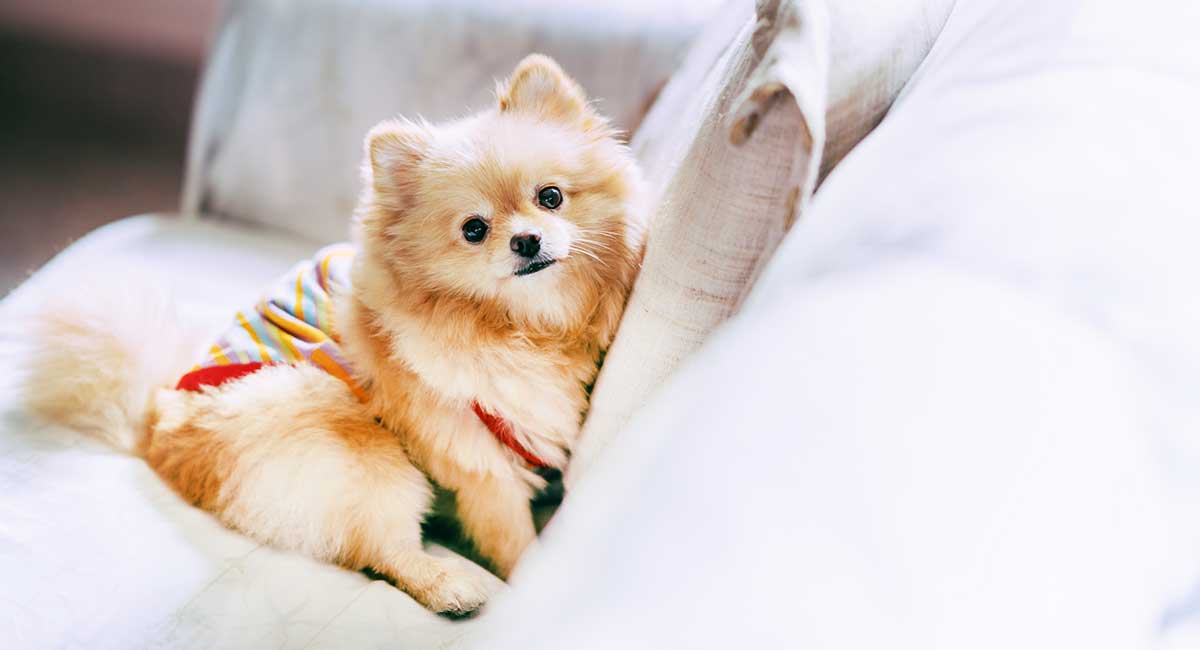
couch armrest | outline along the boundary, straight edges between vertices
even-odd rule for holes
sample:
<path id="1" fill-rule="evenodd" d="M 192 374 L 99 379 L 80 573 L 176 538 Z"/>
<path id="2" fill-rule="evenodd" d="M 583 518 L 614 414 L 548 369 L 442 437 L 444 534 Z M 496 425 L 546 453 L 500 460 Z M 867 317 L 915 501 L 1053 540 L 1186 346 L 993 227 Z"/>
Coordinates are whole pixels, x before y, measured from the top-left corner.
<path id="1" fill-rule="evenodd" d="M 460 115 L 489 103 L 494 79 L 505 76 L 522 56 L 537 50 L 555 57 L 599 102 L 600 109 L 626 131 L 635 127 L 655 91 L 667 79 L 694 33 L 716 5 L 718 0 L 670 0 L 658 3 L 614 3 L 586 0 L 565 7 L 551 0 L 521 0 L 504 4 L 477 0 L 338 3 L 333 0 L 248 0 L 229 3 L 215 39 L 196 108 L 183 207 L 185 213 L 208 213 L 275 226 L 318 241 L 344 238 L 357 193 L 362 136 L 376 121 L 400 114 L 438 120 Z"/>

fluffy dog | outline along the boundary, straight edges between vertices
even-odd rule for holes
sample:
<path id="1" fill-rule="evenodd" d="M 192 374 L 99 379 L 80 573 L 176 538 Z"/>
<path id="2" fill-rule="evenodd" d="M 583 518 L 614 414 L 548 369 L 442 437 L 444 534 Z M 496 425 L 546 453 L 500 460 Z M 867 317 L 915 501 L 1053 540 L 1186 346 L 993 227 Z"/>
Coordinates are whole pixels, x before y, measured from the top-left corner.
<path id="1" fill-rule="evenodd" d="M 56 299 L 42 306 L 24 394 L 30 408 L 44 417 L 99 435 L 141 457 L 184 498 L 255 539 L 348 567 L 378 571 L 434 612 L 476 610 L 487 598 L 484 580 L 462 561 L 431 556 L 423 550 L 420 525 L 432 502 L 428 477 L 454 492 L 462 526 L 499 576 L 506 578 L 536 534 L 528 500 L 543 483 L 530 465 L 563 468 L 579 429 L 598 364 L 615 331 L 639 263 L 643 229 L 641 180 L 632 156 L 570 78 L 549 58 L 532 55 L 497 89 L 498 105 L 477 115 L 438 125 L 399 120 L 382 123 L 367 136 L 364 187 L 355 219 L 354 250 L 342 257 L 348 278 L 341 284 L 317 261 L 311 275 L 329 294 L 328 327 L 304 339 L 304 313 L 291 330 L 262 303 L 257 326 L 239 313 L 238 325 L 261 349 L 246 353 L 216 346 L 190 374 L 194 344 L 154 301 L 113 304 L 118 298 Z M 297 310 L 308 303 L 297 279 Z"/>

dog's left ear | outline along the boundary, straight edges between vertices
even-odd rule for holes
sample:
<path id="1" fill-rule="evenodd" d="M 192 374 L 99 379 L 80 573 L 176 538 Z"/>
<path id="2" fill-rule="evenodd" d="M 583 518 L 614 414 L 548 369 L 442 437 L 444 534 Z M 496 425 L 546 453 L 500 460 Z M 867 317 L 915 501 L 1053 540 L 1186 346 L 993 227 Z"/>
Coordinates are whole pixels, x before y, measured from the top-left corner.
<path id="1" fill-rule="evenodd" d="M 531 54 L 520 62 L 509 79 L 497 85 L 497 93 L 500 112 L 523 112 L 544 119 L 581 126 L 585 129 L 591 129 L 602 121 L 591 109 L 581 88 L 575 81 L 568 77 L 554 60 L 542 54 Z"/>

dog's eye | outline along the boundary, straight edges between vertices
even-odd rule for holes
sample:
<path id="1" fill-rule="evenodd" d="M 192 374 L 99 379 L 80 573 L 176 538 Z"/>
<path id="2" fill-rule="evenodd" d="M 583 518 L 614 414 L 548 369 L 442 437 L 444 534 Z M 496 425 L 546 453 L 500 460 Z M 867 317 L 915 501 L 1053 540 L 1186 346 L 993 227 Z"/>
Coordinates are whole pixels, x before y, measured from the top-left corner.
<path id="1" fill-rule="evenodd" d="M 462 229 L 463 237 L 467 242 L 475 244 L 482 242 L 487 235 L 489 228 L 488 224 L 480 218 L 476 217 L 470 219 L 463 224 Z"/>
<path id="2" fill-rule="evenodd" d="M 543 207 L 550 210 L 554 210 L 560 206 L 562 201 L 562 192 L 555 186 L 548 186 L 541 189 L 538 194 L 538 203 Z"/>

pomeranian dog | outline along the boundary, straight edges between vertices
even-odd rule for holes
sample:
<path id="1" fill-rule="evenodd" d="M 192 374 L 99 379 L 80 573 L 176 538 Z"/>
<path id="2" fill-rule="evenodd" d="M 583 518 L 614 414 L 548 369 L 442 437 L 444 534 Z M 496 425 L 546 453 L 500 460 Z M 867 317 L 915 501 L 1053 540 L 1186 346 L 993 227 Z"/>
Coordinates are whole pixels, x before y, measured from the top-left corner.
<path id="1" fill-rule="evenodd" d="M 631 154 L 570 78 L 548 57 L 531 54 L 497 90 L 498 104 L 482 113 L 440 125 L 394 119 L 376 126 L 365 139 L 364 190 L 354 218 L 353 246 L 329 249 L 285 277 L 279 291 L 238 315 L 230 331 L 196 360 L 197 346 L 159 306 L 114 304 L 117 298 L 52 299 L 39 308 L 24 397 L 29 408 L 42 417 L 95 434 L 144 459 L 182 497 L 257 540 L 349 568 L 378 571 L 432 611 L 466 614 L 488 598 L 485 576 L 462 560 L 429 555 L 422 547 L 421 523 L 431 504 L 430 478 L 453 492 L 463 529 L 499 577 L 506 578 L 536 534 L 529 499 L 544 483 L 533 467 L 563 468 L 579 430 L 599 361 L 614 335 L 640 261 L 644 224 L 642 180 Z"/>

